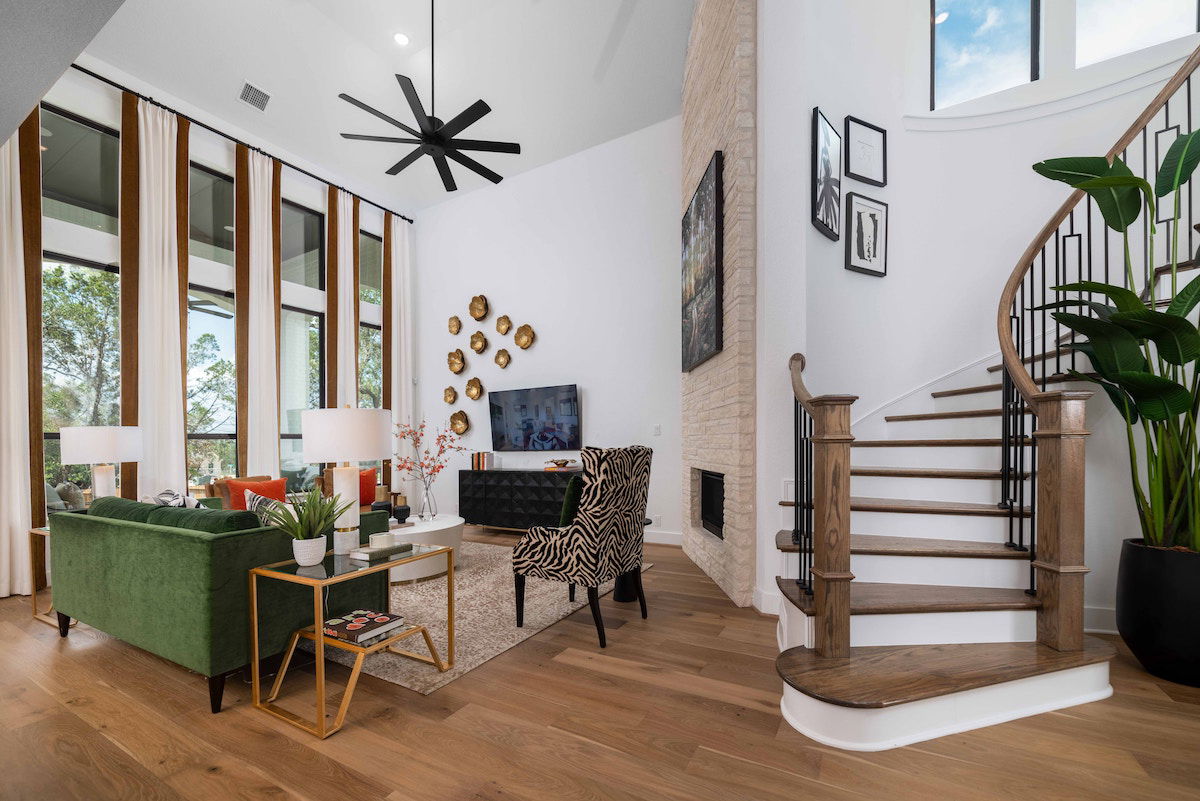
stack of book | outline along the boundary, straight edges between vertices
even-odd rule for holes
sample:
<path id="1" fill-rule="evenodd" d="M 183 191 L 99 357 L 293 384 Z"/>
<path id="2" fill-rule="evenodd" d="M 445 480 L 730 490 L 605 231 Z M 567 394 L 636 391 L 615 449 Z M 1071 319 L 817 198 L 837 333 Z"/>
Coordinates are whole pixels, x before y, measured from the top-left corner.
<path id="1" fill-rule="evenodd" d="M 404 625 L 404 616 L 359 609 L 345 615 L 325 621 L 323 627 L 323 633 L 327 636 L 359 645 L 368 645 L 378 640 Z"/>
<path id="2" fill-rule="evenodd" d="M 471 454 L 471 470 L 489 470 L 494 468 L 494 453 L 490 452 L 476 452 Z"/>
<path id="3" fill-rule="evenodd" d="M 389 558 L 395 555 L 412 551 L 413 547 L 412 543 L 400 543 L 388 545 L 361 547 L 350 552 L 349 556 L 351 560 L 373 562 Z"/>

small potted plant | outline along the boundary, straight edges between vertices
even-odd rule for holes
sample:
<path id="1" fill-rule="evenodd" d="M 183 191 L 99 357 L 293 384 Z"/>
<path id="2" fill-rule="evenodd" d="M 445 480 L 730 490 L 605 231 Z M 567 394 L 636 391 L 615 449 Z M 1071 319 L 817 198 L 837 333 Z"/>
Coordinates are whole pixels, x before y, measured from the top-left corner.
<path id="1" fill-rule="evenodd" d="M 273 503 L 261 512 L 264 520 L 292 537 L 293 554 L 298 566 L 312 566 L 322 562 L 326 551 L 327 535 L 333 531 L 335 520 L 352 506 L 352 502 L 341 502 L 341 495 L 324 498 L 319 491 L 314 489 L 306 494 L 302 500 L 294 500 L 289 503 Z"/>
<path id="2" fill-rule="evenodd" d="M 393 467 L 410 478 L 421 482 L 422 488 L 421 506 L 418 516 L 421 521 L 431 520 L 437 516 L 436 502 L 432 493 L 433 484 L 437 477 L 444 469 L 452 453 L 465 451 L 456 435 L 449 429 L 436 429 L 433 444 L 428 444 L 425 438 L 427 425 L 424 420 L 417 428 L 406 424 L 397 425 L 395 434 L 398 450 L 402 442 L 411 447 L 413 456 L 396 453 Z"/>

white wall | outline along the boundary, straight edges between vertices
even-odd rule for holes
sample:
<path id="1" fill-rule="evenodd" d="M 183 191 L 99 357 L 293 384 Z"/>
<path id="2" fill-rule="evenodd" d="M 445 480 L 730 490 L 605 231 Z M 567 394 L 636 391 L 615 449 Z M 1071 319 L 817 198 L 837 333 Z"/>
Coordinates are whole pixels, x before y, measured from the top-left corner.
<path id="1" fill-rule="evenodd" d="M 786 368 L 788 354 L 801 349 L 808 356 L 807 385 L 812 392 L 860 395 L 853 409 L 855 420 L 939 377 L 998 352 L 995 318 L 1001 288 L 1021 253 L 1068 192 L 1034 174 L 1029 166 L 1045 157 L 1103 154 L 1140 112 L 1175 66 L 1170 59 L 1190 52 L 1194 37 L 1075 72 L 1061 83 L 1063 97 L 1054 98 L 1056 85 L 1048 80 L 1008 98 L 999 96 L 929 114 L 928 109 L 928 2 L 918 0 L 898 2 L 761 0 L 759 10 L 760 215 L 759 428 L 760 608 L 771 610 L 779 558 L 774 555 L 773 532 L 784 525 L 777 503 L 791 474 L 791 397 Z M 833 243 L 812 228 L 809 188 L 811 110 L 818 105 L 840 131 L 847 113 L 888 130 L 888 185 L 881 189 L 844 178 L 842 192 L 857 192 L 890 204 L 888 275 L 881 279 L 844 270 L 845 239 Z M 1106 399 L 1090 402 L 1090 428 L 1098 432 L 1089 446 L 1088 509 L 1088 603 L 1092 626 L 1111 609 L 1120 539 L 1138 535 L 1123 454 L 1109 439 L 1113 419 Z"/>
<path id="2" fill-rule="evenodd" d="M 486 398 L 473 402 L 462 393 L 467 379 L 479 376 L 486 391 L 572 383 L 579 385 L 584 444 L 597 446 L 648 445 L 654 449 L 648 513 L 654 520 L 646 539 L 678 543 L 681 529 L 679 263 L 681 124 L 677 117 L 511 178 L 496 186 L 424 209 L 417 220 L 415 287 L 418 413 L 433 423 L 445 425 L 451 412 L 465 409 L 472 425 L 463 442 L 471 450 L 492 450 Z M 538 335 L 535 344 L 524 352 L 495 330 L 495 317 L 508 314 L 516 326 L 528 322 Z M 460 454 L 435 489 L 440 512 L 457 508 L 456 469 L 469 467 L 467 454 Z M 552 453 L 500 454 L 500 466 L 539 468 Z M 493 312 L 479 324 L 467 314 L 468 301 L 475 294 L 486 294 Z M 458 346 L 467 354 L 468 368 L 456 377 L 447 369 L 446 354 Z M 469 334 L 483 330 L 491 346 L 481 357 L 468 350 Z M 513 362 L 503 371 L 492 360 L 497 347 L 508 348 Z M 448 333 L 447 318 L 457 314 L 465 326 L 457 337 Z M 458 389 L 459 401 L 450 407 L 441 398 L 446 385 Z"/>

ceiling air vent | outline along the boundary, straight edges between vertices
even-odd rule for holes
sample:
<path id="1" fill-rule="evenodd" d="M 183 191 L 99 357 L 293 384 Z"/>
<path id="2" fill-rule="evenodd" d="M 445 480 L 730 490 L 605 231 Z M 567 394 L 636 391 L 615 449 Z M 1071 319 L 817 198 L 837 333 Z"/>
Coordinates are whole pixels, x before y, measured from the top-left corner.
<path id="1" fill-rule="evenodd" d="M 243 86 L 239 99 L 252 106 L 260 111 L 264 111 L 270 99 L 270 95 L 266 92 L 247 82 Z"/>

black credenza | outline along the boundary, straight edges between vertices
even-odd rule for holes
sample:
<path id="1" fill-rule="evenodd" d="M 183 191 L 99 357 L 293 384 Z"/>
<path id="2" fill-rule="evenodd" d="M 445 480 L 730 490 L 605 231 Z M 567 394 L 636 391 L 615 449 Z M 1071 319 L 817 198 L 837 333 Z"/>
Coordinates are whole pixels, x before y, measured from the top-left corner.
<path id="1" fill-rule="evenodd" d="M 560 471 L 504 469 L 486 470 L 459 470 L 459 515 L 465 519 L 466 523 L 497 528 L 524 530 L 536 525 L 555 526 L 559 524 L 565 489 L 571 477 L 581 474 L 577 471 Z"/>

